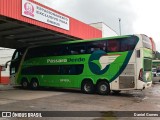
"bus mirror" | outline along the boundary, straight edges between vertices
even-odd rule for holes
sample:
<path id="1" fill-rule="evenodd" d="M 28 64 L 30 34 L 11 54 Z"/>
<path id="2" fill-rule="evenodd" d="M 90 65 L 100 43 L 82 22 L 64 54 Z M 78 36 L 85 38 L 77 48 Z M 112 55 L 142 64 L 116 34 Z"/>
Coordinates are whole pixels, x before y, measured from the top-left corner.
<path id="1" fill-rule="evenodd" d="M 16 61 L 18 59 L 12 59 L 14 60 L 10 60 L 5 63 L 5 68 L 7 68 L 8 67 L 8 63 Z"/>
<path id="2" fill-rule="evenodd" d="M 137 58 L 140 58 L 140 50 L 137 50 Z"/>
<path id="3" fill-rule="evenodd" d="M 13 61 L 14 60 L 10 60 L 6 62 L 4 67 L 7 68 L 9 62 Z"/>

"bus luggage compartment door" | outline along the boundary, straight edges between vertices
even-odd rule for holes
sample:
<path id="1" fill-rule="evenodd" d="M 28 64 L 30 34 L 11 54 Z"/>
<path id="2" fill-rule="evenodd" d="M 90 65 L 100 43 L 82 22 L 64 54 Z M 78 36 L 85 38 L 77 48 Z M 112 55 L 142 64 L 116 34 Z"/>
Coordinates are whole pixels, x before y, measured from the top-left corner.
<path id="1" fill-rule="evenodd" d="M 122 73 L 119 77 L 119 87 L 120 89 L 135 88 L 135 71 L 134 67 L 135 69 L 134 64 L 128 64 Z"/>

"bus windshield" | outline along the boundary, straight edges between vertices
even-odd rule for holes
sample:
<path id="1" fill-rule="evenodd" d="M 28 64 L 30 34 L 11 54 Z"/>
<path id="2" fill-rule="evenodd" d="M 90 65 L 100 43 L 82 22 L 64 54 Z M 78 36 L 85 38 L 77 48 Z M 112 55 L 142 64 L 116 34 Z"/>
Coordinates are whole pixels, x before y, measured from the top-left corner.
<path id="1" fill-rule="evenodd" d="M 10 74 L 15 74 L 17 72 L 20 62 L 25 51 L 24 47 L 23 49 L 19 49 L 15 50 L 15 51 L 12 57 L 10 68 Z"/>
<path id="2" fill-rule="evenodd" d="M 150 59 L 144 59 L 144 71 L 151 71 L 152 70 L 152 66 L 151 68 L 152 64 L 152 60 Z"/>

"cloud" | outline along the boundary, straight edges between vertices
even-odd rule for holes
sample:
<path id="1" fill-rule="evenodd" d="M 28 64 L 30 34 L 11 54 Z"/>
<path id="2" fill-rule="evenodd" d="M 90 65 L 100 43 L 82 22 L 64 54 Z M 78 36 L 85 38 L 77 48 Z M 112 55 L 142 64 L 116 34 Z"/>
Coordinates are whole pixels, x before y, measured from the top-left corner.
<path id="1" fill-rule="evenodd" d="M 147 36 L 152 37 L 156 44 L 157 50 L 160 51 L 160 47 L 158 46 L 160 38 L 160 26 L 159 28 L 160 24 L 160 17 L 159 13 L 160 9 L 159 5 L 160 1 L 158 0 L 134 0 L 133 2 L 132 0 L 132 5 L 134 5 L 134 9 L 137 15 L 137 19 L 135 20 L 133 24 L 134 26 L 134 32 L 139 34 L 140 33 L 146 34 Z"/>
<path id="2" fill-rule="evenodd" d="M 46 5 L 63 13 L 68 15 L 85 23 L 90 24 L 88 23 L 102 22 L 106 23 L 109 26 L 118 33 L 119 33 L 119 22 L 118 18 L 121 18 L 121 24 L 122 34 L 133 34 L 133 22 L 136 18 L 136 16 L 132 8 L 132 4 L 128 1 L 130 0 L 98 0 L 100 1 L 94 0 L 53 0 L 55 1 L 49 0 L 36 0 Z"/>

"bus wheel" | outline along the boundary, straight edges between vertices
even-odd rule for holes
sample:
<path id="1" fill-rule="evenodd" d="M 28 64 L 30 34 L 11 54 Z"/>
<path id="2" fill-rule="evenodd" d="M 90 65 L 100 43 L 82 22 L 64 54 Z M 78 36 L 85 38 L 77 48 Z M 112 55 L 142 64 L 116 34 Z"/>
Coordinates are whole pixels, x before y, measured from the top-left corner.
<path id="1" fill-rule="evenodd" d="M 109 84 L 105 81 L 100 81 L 97 85 L 97 90 L 98 94 L 102 95 L 106 95 L 110 94 L 110 89 Z"/>
<path id="2" fill-rule="evenodd" d="M 37 79 L 32 79 L 30 85 L 31 89 L 36 90 L 39 88 L 39 83 Z"/>
<path id="3" fill-rule="evenodd" d="M 83 93 L 89 94 L 94 93 L 94 85 L 91 80 L 86 80 L 82 82 L 81 91 L 82 89 Z"/>
<path id="4" fill-rule="evenodd" d="M 114 94 L 118 94 L 122 91 L 119 90 L 112 90 Z"/>
<path id="5" fill-rule="evenodd" d="M 21 84 L 21 85 L 23 89 L 27 89 L 29 85 L 29 83 L 27 79 L 22 79 Z"/>

